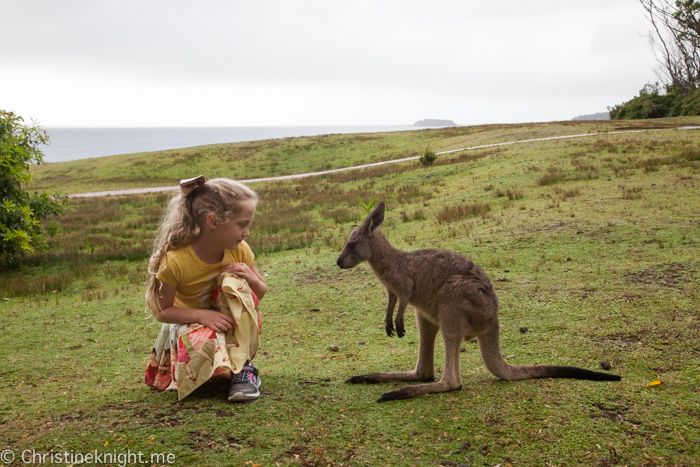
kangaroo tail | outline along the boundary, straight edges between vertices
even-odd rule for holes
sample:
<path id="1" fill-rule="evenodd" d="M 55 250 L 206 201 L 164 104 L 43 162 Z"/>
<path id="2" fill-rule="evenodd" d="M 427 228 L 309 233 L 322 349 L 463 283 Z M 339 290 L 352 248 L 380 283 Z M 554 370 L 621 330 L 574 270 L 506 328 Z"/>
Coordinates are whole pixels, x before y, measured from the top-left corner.
<path id="1" fill-rule="evenodd" d="M 500 378 L 509 381 L 542 378 L 563 378 L 602 381 L 621 381 L 621 376 L 568 366 L 544 365 L 512 366 L 504 359 L 500 351 L 498 325 L 487 333 L 478 337 L 479 346 L 482 358 L 488 371 Z"/>

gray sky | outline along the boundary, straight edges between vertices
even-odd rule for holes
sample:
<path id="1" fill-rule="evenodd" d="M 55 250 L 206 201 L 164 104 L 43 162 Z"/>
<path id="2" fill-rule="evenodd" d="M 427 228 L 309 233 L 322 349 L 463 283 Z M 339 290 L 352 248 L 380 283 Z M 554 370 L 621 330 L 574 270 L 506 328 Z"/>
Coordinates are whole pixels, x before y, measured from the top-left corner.
<path id="1" fill-rule="evenodd" d="M 655 60 L 645 37 L 650 27 L 637 0 L 357 0 L 185 0 L 0 0 L 0 107 L 47 126 L 224 126 L 410 124 L 425 118 L 450 119 L 460 124 L 497 123 L 568 120 L 578 115 L 599 112 L 633 97 L 646 82 L 656 81 Z"/>

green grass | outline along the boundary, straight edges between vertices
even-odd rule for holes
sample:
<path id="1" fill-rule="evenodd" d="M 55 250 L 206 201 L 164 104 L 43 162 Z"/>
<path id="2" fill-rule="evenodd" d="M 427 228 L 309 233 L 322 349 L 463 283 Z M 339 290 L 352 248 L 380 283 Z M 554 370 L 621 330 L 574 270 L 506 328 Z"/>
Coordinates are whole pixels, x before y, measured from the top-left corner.
<path id="1" fill-rule="evenodd" d="M 409 163 L 286 182 L 253 185 L 262 197 L 251 238 L 257 265 L 268 281 L 269 293 L 263 301 L 264 327 L 258 364 L 263 376 L 262 398 L 247 405 L 232 405 L 225 400 L 225 385 L 210 383 L 178 404 L 175 394 L 155 392 L 143 384 L 142 372 L 159 327 L 143 315 L 146 248 L 167 195 L 146 195 L 74 200 L 75 211 L 58 220 L 65 236 L 51 241 L 51 251 L 33 256 L 21 271 L 0 273 L 0 317 L 0 328 L 7 340 L 0 365 L 0 432 L 4 449 L 64 452 L 121 451 L 175 454 L 175 465 L 434 465 L 448 460 L 469 465 L 537 466 L 554 465 L 697 465 L 700 447 L 700 202 L 700 132 L 670 131 L 532 143 L 437 160 L 431 168 Z M 438 247 L 459 251 L 482 265 L 495 284 L 501 305 L 502 351 L 512 364 L 557 363 L 595 369 L 606 359 L 624 380 L 616 384 L 566 380 L 500 381 L 485 371 L 475 344 L 465 343 L 461 359 L 463 390 L 377 405 L 376 398 L 401 384 L 351 386 L 343 383 L 351 375 L 413 368 L 419 336 L 409 316 L 405 338 L 388 338 L 383 329 L 385 294 L 366 264 L 345 272 L 334 266 L 345 236 L 365 216 L 356 196 L 388 202 L 384 231 L 395 246 L 407 249 Z M 524 139 L 526 133 L 539 134 L 547 125 L 499 126 L 503 140 Z M 586 133 L 605 124 L 567 125 L 568 134 Z M 563 174 L 551 184 L 538 183 L 544 174 Z M 356 142 L 361 153 L 377 140 Z M 443 368 L 442 343 L 438 343 L 437 366 Z M 328 137 L 331 145 L 348 137 Z M 441 220 L 440 213 L 461 213 Z M 441 148 L 437 135 L 430 148 Z M 486 205 L 487 209 L 458 209 Z"/>
<path id="2" fill-rule="evenodd" d="M 286 174 L 294 174 L 320 171 L 408 157 L 417 156 L 428 147 L 437 152 L 479 145 L 564 135 L 615 131 L 653 127 L 658 128 L 697 124 L 700 120 L 696 116 L 673 119 L 661 119 L 653 122 L 642 121 L 558 122 L 538 124 L 504 125 L 489 125 L 368 134 L 328 135 L 202 146 L 165 151 L 112 156 L 34 166 L 32 170 L 34 179 L 32 190 L 56 188 L 68 194 L 96 191 L 148 187 L 173 186 L 175 181 L 201 174 L 239 179 L 251 179 Z M 438 160 L 447 158 L 455 156 L 438 156 Z"/>

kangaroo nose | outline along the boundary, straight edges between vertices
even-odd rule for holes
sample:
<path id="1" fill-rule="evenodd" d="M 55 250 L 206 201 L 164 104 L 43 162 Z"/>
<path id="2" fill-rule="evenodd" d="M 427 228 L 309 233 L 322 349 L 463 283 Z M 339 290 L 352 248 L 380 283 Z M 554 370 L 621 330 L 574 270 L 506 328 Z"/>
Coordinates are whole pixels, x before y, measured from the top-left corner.
<path id="1" fill-rule="evenodd" d="M 343 268 L 342 262 L 340 257 L 339 257 L 336 263 L 340 268 Z"/>

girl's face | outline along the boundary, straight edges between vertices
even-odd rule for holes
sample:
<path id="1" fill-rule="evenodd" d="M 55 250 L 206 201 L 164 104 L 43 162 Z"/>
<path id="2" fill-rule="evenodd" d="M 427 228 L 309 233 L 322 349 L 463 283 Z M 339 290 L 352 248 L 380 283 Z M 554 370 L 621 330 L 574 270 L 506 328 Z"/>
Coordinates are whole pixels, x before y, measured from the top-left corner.
<path id="1" fill-rule="evenodd" d="M 253 200 L 246 200 L 241 203 L 242 210 L 237 216 L 230 219 L 226 222 L 221 224 L 217 224 L 216 227 L 212 232 L 216 240 L 222 248 L 232 249 L 236 249 L 239 245 L 241 241 L 250 236 L 250 231 L 249 229 L 255 213 L 255 204 Z"/>

